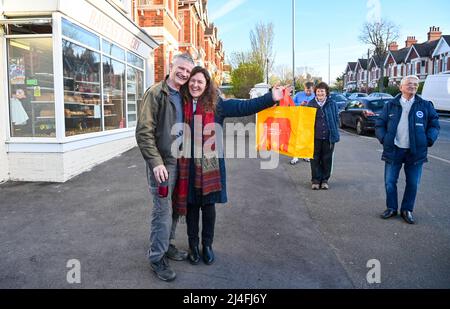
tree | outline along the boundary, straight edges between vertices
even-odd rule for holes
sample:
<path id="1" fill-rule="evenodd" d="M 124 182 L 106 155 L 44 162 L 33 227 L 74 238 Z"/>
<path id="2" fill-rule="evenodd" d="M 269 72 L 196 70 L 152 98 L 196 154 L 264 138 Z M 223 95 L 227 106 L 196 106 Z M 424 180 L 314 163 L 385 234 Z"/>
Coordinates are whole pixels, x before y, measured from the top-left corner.
<path id="1" fill-rule="evenodd" d="M 271 71 L 274 63 L 273 43 L 274 37 L 274 28 L 273 23 L 263 24 L 264 23 L 259 23 L 255 25 L 255 29 L 250 31 L 251 52 L 251 61 L 259 65 L 263 71 L 263 73 L 267 73 Z"/>
<path id="2" fill-rule="evenodd" d="M 240 67 L 238 66 L 244 63 L 248 63 L 252 62 L 251 55 L 251 53 L 249 52 L 233 52 L 230 57 L 229 60 L 229 62 L 233 69 Z"/>
<path id="3" fill-rule="evenodd" d="M 237 69 L 233 70 L 231 74 L 232 94 L 237 98 L 249 98 L 249 93 L 252 87 L 253 88 L 255 84 L 260 83 L 264 81 L 264 73 L 262 69 L 258 64 L 254 63 L 241 63 Z"/>
<path id="4" fill-rule="evenodd" d="M 360 41 L 369 45 L 371 49 L 372 54 L 379 59 L 385 59 L 388 53 L 388 49 L 390 44 L 395 41 L 399 38 L 399 27 L 390 21 L 381 19 L 380 21 L 366 22 L 363 26 L 361 33 L 359 37 Z M 381 75 L 379 81 L 382 81 L 384 76 L 384 71 L 381 67 Z M 380 91 L 383 91 L 384 85 L 379 82 Z"/>
<path id="5" fill-rule="evenodd" d="M 292 69 L 286 64 L 283 64 L 276 66 L 274 70 L 274 77 L 276 78 L 272 79 L 281 84 L 292 84 Z"/>
<path id="6" fill-rule="evenodd" d="M 345 73 L 342 73 L 341 75 L 336 78 L 335 86 L 336 90 L 341 91 L 343 91 L 344 85 L 344 77 Z"/>

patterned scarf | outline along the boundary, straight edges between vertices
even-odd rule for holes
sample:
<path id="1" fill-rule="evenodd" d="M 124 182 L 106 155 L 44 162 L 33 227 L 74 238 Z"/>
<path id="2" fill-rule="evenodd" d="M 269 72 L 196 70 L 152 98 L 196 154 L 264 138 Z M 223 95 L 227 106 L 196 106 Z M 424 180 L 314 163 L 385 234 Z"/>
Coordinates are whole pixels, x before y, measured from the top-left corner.
<path id="1" fill-rule="evenodd" d="M 215 151 L 216 141 L 216 135 L 204 130 L 205 126 L 209 128 L 214 128 L 211 126 L 215 121 L 214 112 L 204 110 L 200 101 L 198 100 L 195 115 L 203 121 L 194 121 L 194 145 L 191 145 L 191 136 L 185 133 L 183 136 L 183 147 L 190 147 L 184 151 L 187 157 L 182 155 L 178 160 L 178 164 L 179 174 L 172 198 L 174 211 L 180 215 L 186 215 L 187 211 L 187 201 L 189 190 L 189 177 L 191 154 L 191 147 L 194 147 L 194 164 L 195 168 L 194 187 L 196 190 L 200 190 L 203 196 L 222 190 L 219 164 L 219 160 Z M 191 129 L 191 124 L 194 118 L 193 107 L 193 101 L 190 100 L 183 105 L 184 120 L 186 125 Z M 204 149 L 211 151 L 204 152 Z"/>

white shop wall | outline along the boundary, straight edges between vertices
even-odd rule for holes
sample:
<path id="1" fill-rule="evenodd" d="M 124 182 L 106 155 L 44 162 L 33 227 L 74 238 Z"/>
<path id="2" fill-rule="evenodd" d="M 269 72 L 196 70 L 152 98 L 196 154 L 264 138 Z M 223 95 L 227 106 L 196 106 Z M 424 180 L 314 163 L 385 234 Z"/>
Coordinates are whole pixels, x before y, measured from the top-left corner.
<path id="1" fill-rule="evenodd" d="M 0 94 L 3 94 L 0 98 L 0 182 L 4 181 L 8 179 L 9 170 L 7 152 L 5 143 L 7 138 L 8 119 L 7 112 L 7 108 L 6 104 L 8 104 L 7 97 L 5 90 L 7 93 L 7 89 L 5 89 L 5 79 L 1 78 L 2 82 L 0 84 Z M 5 72 L 5 64 L 3 60 L 5 57 L 4 52 L 4 48 L 3 31 L 4 30 L 0 29 L 0 72 Z"/>

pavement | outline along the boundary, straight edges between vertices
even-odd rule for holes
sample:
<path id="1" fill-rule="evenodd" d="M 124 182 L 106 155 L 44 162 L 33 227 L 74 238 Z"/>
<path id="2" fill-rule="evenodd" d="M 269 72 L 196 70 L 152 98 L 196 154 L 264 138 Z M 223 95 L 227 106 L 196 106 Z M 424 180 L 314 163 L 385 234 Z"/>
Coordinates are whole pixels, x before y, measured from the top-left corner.
<path id="1" fill-rule="evenodd" d="M 409 226 L 398 218 L 385 221 L 377 217 L 384 209 L 383 164 L 380 160 L 379 146 L 373 138 L 358 138 L 343 131 L 342 140 L 336 147 L 336 160 L 329 191 L 311 191 L 309 164 L 302 162 L 295 166 L 288 165 L 290 158 L 282 156 L 278 168 L 271 170 L 260 170 L 261 159 L 226 159 L 229 203 L 217 205 L 217 217 L 214 245 L 216 262 L 209 266 L 202 263 L 194 266 L 185 261 L 170 263 L 177 274 L 177 279 L 169 283 L 158 280 L 151 271 L 146 255 L 149 244 L 149 224 L 152 205 L 146 182 L 144 162 L 139 151 L 135 148 L 64 183 L 35 183 L 9 182 L 0 186 L 0 288 L 158 288 L 175 289 L 222 288 L 282 289 L 351 288 L 450 288 L 450 211 L 446 196 L 449 166 L 442 162 L 433 162 L 444 174 L 430 174 L 426 167 L 423 175 L 424 191 L 435 190 L 436 194 L 428 201 L 419 193 L 417 209 L 419 225 Z M 366 262 L 377 258 L 381 264 L 381 283 L 369 284 L 365 278 L 369 269 Z M 81 283 L 69 284 L 66 279 L 71 268 L 66 265 L 72 259 L 79 260 L 81 267 Z M 178 227 L 176 245 L 187 250 L 186 225 L 182 223 Z"/>

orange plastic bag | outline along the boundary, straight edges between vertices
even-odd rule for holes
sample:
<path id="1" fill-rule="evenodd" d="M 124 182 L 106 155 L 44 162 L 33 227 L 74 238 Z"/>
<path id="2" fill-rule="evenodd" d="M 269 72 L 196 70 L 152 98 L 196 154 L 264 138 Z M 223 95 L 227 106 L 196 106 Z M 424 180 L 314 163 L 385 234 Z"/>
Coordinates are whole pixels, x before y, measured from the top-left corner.
<path id="1" fill-rule="evenodd" d="M 283 92 L 284 97 L 280 101 L 279 106 L 295 106 L 295 104 L 293 100 L 290 95 L 290 93 L 285 90 L 287 89 L 284 89 Z"/>
<path id="2" fill-rule="evenodd" d="M 257 114 L 256 139 L 257 150 L 272 150 L 288 156 L 302 158 L 313 158 L 314 150 L 314 133 L 315 117 L 317 109 L 308 107 L 279 106 L 267 109 Z"/>

